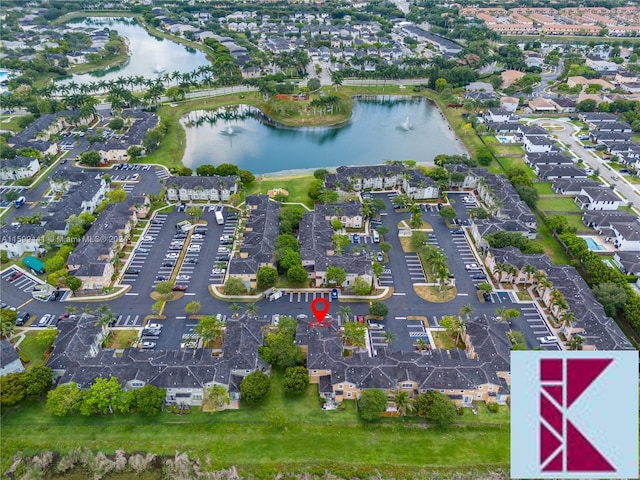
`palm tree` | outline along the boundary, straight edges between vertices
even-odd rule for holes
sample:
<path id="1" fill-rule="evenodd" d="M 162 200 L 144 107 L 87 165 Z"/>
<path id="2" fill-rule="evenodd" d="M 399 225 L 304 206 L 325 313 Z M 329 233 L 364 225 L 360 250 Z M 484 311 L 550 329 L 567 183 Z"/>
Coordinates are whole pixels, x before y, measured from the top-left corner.
<path id="1" fill-rule="evenodd" d="M 413 399 L 409 395 L 407 391 L 403 390 L 398 390 L 393 396 L 393 401 L 397 408 L 399 413 L 403 416 L 413 410 Z"/>
<path id="2" fill-rule="evenodd" d="M 429 345 L 427 341 L 424 338 L 420 338 L 414 342 L 414 344 L 420 352 L 427 349 Z"/>
<path id="3" fill-rule="evenodd" d="M 568 310 L 566 310 L 561 313 L 560 318 L 563 322 L 565 328 L 570 328 L 571 324 L 577 320 L 577 316 L 572 312 Z"/>
<path id="4" fill-rule="evenodd" d="M 496 308 L 495 313 L 494 311 L 496 319 L 500 322 L 504 321 L 506 318 L 507 311 L 507 307 L 503 306 Z"/>
<path id="5" fill-rule="evenodd" d="M 544 296 L 544 292 L 545 292 L 553 286 L 553 283 L 545 278 L 539 281 L 536 286 L 536 290 L 538 294 L 540 297 Z"/>
<path id="6" fill-rule="evenodd" d="M 341 306 L 339 309 L 338 314 L 342 316 L 343 317 L 345 322 L 349 322 L 349 316 L 353 315 L 349 306 Z"/>
<path id="7" fill-rule="evenodd" d="M 389 331 L 385 331 L 385 332 L 382 337 L 385 342 L 390 346 L 393 341 L 394 339 L 395 341 L 396 336 L 393 332 Z"/>
<path id="8" fill-rule="evenodd" d="M 570 341 L 568 345 L 569 345 L 569 350 L 581 350 L 585 340 L 584 338 L 578 335 L 574 335 Z"/>
<path id="9" fill-rule="evenodd" d="M 470 304 L 466 304 L 461 307 L 459 311 L 459 315 L 461 316 L 465 315 L 468 320 L 473 312 L 473 308 Z"/>
<path id="10" fill-rule="evenodd" d="M 248 303 L 246 307 L 245 312 L 248 316 L 253 317 L 257 317 L 257 312 L 258 308 L 255 303 Z"/>
<path id="11" fill-rule="evenodd" d="M 15 325 L 14 321 L 4 321 L 0 322 L 0 338 L 8 338 L 14 333 L 15 329 Z"/>
<path id="12" fill-rule="evenodd" d="M 530 264 L 527 264 L 522 268 L 522 272 L 526 274 L 526 283 L 530 283 L 532 279 L 538 271 L 534 266 Z"/>
<path id="13" fill-rule="evenodd" d="M 76 315 L 78 312 L 78 308 L 74 305 L 66 305 L 64 311 L 70 315 Z"/>
<path id="14" fill-rule="evenodd" d="M 93 312 L 91 308 L 88 304 L 84 304 L 86 305 L 83 308 L 83 313 L 88 314 L 94 313 Z"/>
<path id="15" fill-rule="evenodd" d="M 238 312 L 243 308 L 239 305 L 240 304 L 234 303 L 233 304 L 229 306 L 230 310 L 234 313 L 233 314 L 232 316 L 235 318 L 238 316 Z"/>

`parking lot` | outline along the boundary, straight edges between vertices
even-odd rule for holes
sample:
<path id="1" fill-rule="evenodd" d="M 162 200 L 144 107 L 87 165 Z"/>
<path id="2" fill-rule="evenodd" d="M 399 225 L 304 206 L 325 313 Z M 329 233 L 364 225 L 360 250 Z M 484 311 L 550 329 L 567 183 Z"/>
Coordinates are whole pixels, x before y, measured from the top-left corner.
<path id="1" fill-rule="evenodd" d="M 382 321 L 373 321 L 369 329 L 369 338 L 371 346 L 375 352 L 381 349 L 387 349 L 390 351 L 412 351 L 417 350 L 416 342 L 422 339 L 429 344 L 429 337 L 422 321 L 416 320 L 408 320 L 404 317 L 397 317 Z M 389 343 L 386 336 L 389 331 L 392 337 L 391 343 Z"/>

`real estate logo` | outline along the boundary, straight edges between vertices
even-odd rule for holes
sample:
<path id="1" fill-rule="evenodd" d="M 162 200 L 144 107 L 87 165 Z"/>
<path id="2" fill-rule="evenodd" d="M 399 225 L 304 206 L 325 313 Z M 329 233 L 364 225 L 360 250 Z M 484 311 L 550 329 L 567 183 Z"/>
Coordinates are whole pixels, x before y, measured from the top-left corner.
<path id="1" fill-rule="evenodd" d="M 584 352 L 514 351 L 511 356 L 511 405 L 512 411 L 511 434 L 511 478 L 638 478 L 638 351 Z"/>

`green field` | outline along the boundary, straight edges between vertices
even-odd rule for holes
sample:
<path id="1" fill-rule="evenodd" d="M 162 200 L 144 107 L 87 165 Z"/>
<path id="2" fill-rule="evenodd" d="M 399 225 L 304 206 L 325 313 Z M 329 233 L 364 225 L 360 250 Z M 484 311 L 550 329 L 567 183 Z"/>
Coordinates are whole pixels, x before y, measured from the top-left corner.
<path id="1" fill-rule="evenodd" d="M 537 205 L 540 210 L 544 212 L 562 212 L 566 211 L 571 212 L 581 212 L 580 208 L 575 204 L 573 198 L 569 197 L 561 196 L 553 198 L 540 198 Z"/>
<path id="2" fill-rule="evenodd" d="M 29 368 L 42 365 L 44 361 L 44 353 L 47 347 L 40 344 L 36 341 L 37 331 L 30 331 L 25 333 L 25 337 L 19 345 L 19 349 L 28 354 L 31 360 L 25 367 Z"/>
<path id="3" fill-rule="evenodd" d="M 537 190 L 540 195 L 555 195 L 556 193 L 552 190 L 551 183 L 549 182 L 543 182 L 539 183 L 535 183 L 533 187 Z"/>
<path id="4" fill-rule="evenodd" d="M 232 465 L 248 469 L 269 469 L 273 465 L 312 468 L 329 464 L 333 473 L 343 467 L 362 469 L 390 469 L 408 474 L 417 468 L 433 466 L 448 466 L 462 471 L 474 468 L 506 468 L 509 460 L 509 409 L 503 406 L 497 414 L 489 413 L 483 404 L 478 404 L 478 416 L 468 411 L 446 430 L 430 426 L 414 418 L 390 419 L 368 424 L 358 420 L 354 402 L 347 402 L 344 411 L 321 411 L 316 385 L 311 385 L 301 397 L 291 397 L 284 394 L 282 388 L 283 374 L 277 370 L 273 376 L 273 384 L 267 397 L 260 405 L 211 414 L 194 409 L 191 414 L 182 416 L 165 413 L 150 418 L 137 415 L 98 417 L 81 417 L 57 418 L 45 411 L 41 403 L 29 402 L 14 410 L 3 414 L 1 427 L 3 440 L 2 459 L 3 470 L 8 467 L 12 455 L 20 449 L 26 454 L 49 449 L 65 453 L 81 445 L 110 454 L 120 448 L 128 452 L 139 451 L 142 444 L 145 451 L 172 456 L 176 451 L 188 452 L 191 458 L 210 456 L 216 469 Z M 269 421 L 268 413 L 278 411 L 286 419 L 283 429 Z"/>
<path id="5" fill-rule="evenodd" d="M 570 259 L 567 254 L 562 248 L 556 239 L 552 236 L 551 232 L 542 221 L 540 217 L 536 215 L 538 222 L 538 237 L 537 241 L 543 246 L 545 254 L 547 255 L 554 264 L 563 264 L 567 265 L 570 264 Z M 539 204 L 537 208 L 540 208 Z"/>
<path id="6" fill-rule="evenodd" d="M 255 182 L 249 185 L 247 193 L 252 194 L 260 193 L 265 194 L 270 190 L 280 188 L 287 190 L 289 194 L 286 201 L 291 202 L 304 204 L 310 208 L 313 208 L 313 202 L 309 197 L 307 193 L 311 184 L 315 179 L 310 173 L 304 175 L 300 175 L 281 177 L 263 177 L 257 178 Z"/>
<path id="7" fill-rule="evenodd" d="M 536 174 L 533 171 L 524 161 L 521 157 L 502 157 L 498 156 L 497 160 L 504 170 L 506 172 L 512 168 L 522 168 L 526 173 L 528 178 L 535 179 L 537 178 Z"/>

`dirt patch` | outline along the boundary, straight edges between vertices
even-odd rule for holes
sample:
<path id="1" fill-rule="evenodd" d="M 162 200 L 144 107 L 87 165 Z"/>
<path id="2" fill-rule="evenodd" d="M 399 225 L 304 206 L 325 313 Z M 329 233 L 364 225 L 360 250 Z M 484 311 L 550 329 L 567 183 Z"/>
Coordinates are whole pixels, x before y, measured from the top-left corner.
<path id="1" fill-rule="evenodd" d="M 457 288 L 454 286 L 448 286 L 439 291 L 437 286 L 415 285 L 413 287 L 416 294 L 422 299 L 432 303 L 444 303 L 449 302 L 456 298 L 457 292 Z"/>

